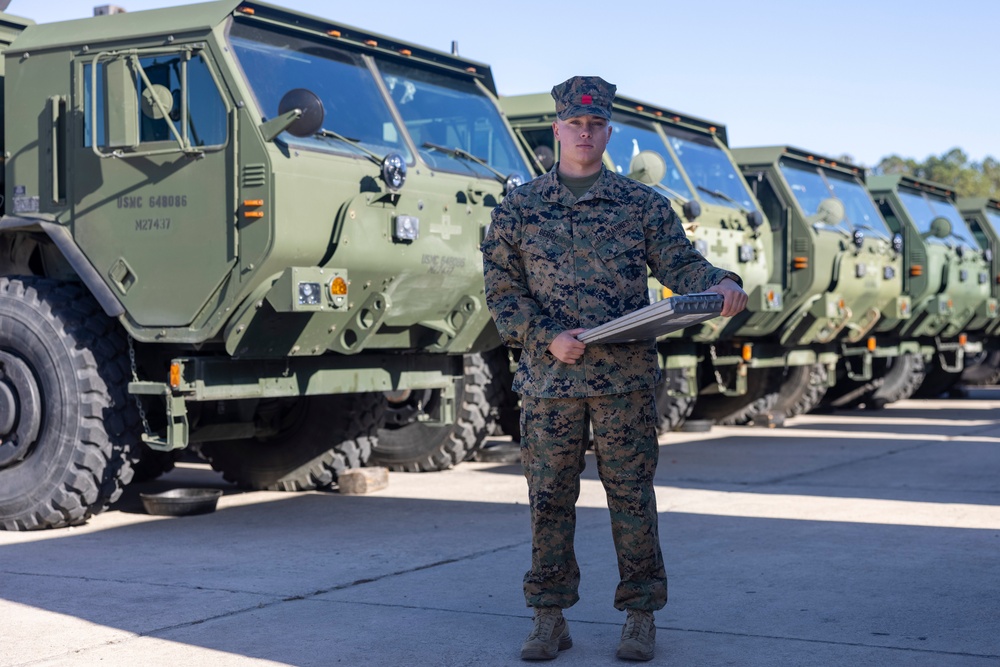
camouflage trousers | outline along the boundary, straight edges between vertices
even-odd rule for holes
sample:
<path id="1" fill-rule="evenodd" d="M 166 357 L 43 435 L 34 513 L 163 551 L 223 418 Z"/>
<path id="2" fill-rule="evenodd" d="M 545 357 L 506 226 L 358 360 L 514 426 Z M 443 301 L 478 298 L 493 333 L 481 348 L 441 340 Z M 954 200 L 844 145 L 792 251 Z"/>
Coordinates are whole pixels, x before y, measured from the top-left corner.
<path id="1" fill-rule="evenodd" d="M 541 398 L 522 396 L 521 433 L 521 460 L 528 483 L 532 530 L 532 564 L 523 581 L 527 605 L 567 608 L 579 601 L 580 572 L 574 549 L 576 507 L 580 489 L 580 475 L 584 467 L 589 420 L 593 422 L 593 444 L 598 472 L 607 496 L 620 577 L 613 604 L 619 611 L 630 608 L 653 611 L 663 607 L 667 599 L 667 582 L 659 540 L 658 521 L 653 483 L 658 456 L 654 394 L 650 389 L 635 392 L 580 398 Z"/>

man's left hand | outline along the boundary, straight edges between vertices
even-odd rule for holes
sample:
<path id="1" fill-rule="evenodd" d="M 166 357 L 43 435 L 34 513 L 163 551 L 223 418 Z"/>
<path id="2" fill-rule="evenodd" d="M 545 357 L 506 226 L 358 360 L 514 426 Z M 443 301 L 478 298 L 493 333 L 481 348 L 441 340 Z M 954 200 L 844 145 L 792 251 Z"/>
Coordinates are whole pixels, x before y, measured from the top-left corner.
<path id="1" fill-rule="evenodd" d="M 717 293 L 723 296 L 724 300 L 721 316 L 726 317 L 732 317 L 745 309 L 748 300 L 748 296 L 740 286 L 730 278 L 725 278 L 719 283 L 707 289 L 706 291 Z"/>

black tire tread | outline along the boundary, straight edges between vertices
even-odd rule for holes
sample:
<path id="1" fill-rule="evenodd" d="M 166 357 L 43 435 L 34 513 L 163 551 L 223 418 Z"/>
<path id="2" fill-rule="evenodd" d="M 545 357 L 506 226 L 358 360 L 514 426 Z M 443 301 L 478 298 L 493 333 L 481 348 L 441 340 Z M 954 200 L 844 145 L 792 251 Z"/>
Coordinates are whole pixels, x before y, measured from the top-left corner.
<path id="1" fill-rule="evenodd" d="M 29 530 L 64 527 L 82 524 L 117 500 L 132 477 L 131 452 L 139 443 L 139 417 L 134 401 L 127 393 L 127 384 L 130 374 L 127 357 L 122 351 L 126 345 L 124 333 L 119 324 L 107 316 L 91 296 L 80 284 L 37 277 L 0 277 L 0 295 L 17 299 L 30 308 L 35 316 L 60 339 L 71 361 L 74 380 L 79 388 L 79 421 L 76 441 L 71 460 L 66 462 L 61 481 L 48 491 L 48 498 L 28 511 L 9 516 L 0 507 L 0 524 L 7 530 Z M 0 472 L 0 484 L 5 475 L 17 472 L 17 468 Z"/>

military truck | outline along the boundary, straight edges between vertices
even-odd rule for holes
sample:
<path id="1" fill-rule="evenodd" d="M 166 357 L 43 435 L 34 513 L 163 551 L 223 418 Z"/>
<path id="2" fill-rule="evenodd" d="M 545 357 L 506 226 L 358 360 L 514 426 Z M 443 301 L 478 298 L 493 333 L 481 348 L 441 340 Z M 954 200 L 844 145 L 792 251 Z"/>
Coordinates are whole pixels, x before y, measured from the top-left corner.
<path id="1" fill-rule="evenodd" d="M 776 221 L 774 257 L 779 258 L 776 268 L 783 286 L 787 317 L 767 343 L 787 348 L 792 355 L 807 350 L 837 361 L 837 367 L 822 363 L 797 367 L 806 373 L 793 373 L 765 391 L 780 396 L 774 409 L 790 417 L 816 408 L 832 386 L 841 378 L 840 386 L 872 381 L 872 366 L 878 342 L 872 331 L 885 316 L 897 322 L 909 318 L 910 300 L 903 292 L 902 235 L 891 232 L 864 185 L 864 170 L 857 166 L 789 146 L 734 149 L 733 153 L 769 220 Z"/>
<path id="2" fill-rule="evenodd" d="M 955 205 L 955 194 L 947 186 L 902 175 L 877 175 L 867 178 L 867 186 L 891 230 L 901 236 L 904 261 L 903 288 L 911 303 L 909 318 L 884 317 L 872 330 L 881 342 L 878 347 L 888 353 L 878 357 L 874 372 L 876 382 L 863 384 L 851 392 L 854 403 L 873 408 L 912 396 L 933 396 L 947 389 L 960 379 L 966 355 L 981 352 L 983 335 L 996 324 L 997 300 L 992 294 L 991 266 L 987 258 L 990 250 L 979 245 Z"/>
<path id="3" fill-rule="evenodd" d="M 989 265 L 989 282 L 992 287 L 992 298 L 1000 300 L 1000 200 L 978 197 L 959 197 L 956 204 L 980 246 L 984 249 L 984 255 Z M 1000 382 L 1000 319 L 995 319 L 992 323 L 986 325 L 983 338 L 983 350 L 966 359 L 966 364 L 961 379 L 963 383 L 992 385 Z"/>
<path id="4" fill-rule="evenodd" d="M 463 459 L 486 436 L 490 380 L 481 354 L 500 345 L 484 301 L 479 245 L 492 208 L 529 167 L 498 107 L 491 68 L 481 63 L 261 2 L 222 0 L 203 4 L 40 25 L 4 15 L 4 206 L 0 226 L 0 523 L 9 530 L 78 525 L 119 497 L 135 466 L 190 446 L 228 479 L 250 488 L 305 489 L 331 485 L 344 470 L 370 461 L 406 470 L 440 469 Z"/>
<path id="5" fill-rule="evenodd" d="M 704 402 L 721 395 L 727 402 L 727 412 L 738 414 L 758 405 L 761 397 L 751 390 L 759 384 L 754 377 L 783 364 L 782 358 L 766 359 L 757 354 L 752 339 L 762 333 L 783 307 L 780 284 L 770 281 L 774 259 L 771 228 L 729 154 L 726 128 L 722 124 L 680 113 L 620 95 L 614 100 L 613 133 L 604 157 L 607 168 L 650 184 L 671 200 L 693 245 L 715 265 L 739 273 L 750 298 L 746 311 L 733 318 L 720 318 L 668 335 L 659 341 L 660 358 L 666 379 L 657 400 L 662 430 L 679 427 Z M 551 127 L 556 112 L 550 94 L 501 97 L 501 103 L 523 146 L 535 157 L 535 173 L 550 169 L 558 155 Z M 657 301 L 672 292 L 650 279 L 650 300 Z"/>

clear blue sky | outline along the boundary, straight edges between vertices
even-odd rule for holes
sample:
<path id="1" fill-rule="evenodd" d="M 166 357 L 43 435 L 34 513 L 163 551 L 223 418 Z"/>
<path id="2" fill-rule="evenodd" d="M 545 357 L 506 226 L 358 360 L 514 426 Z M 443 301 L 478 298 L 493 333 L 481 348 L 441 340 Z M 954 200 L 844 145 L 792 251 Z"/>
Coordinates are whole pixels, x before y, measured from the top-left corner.
<path id="1" fill-rule="evenodd" d="M 575 74 L 598 75 L 618 85 L 619 94 L 726 124 L 733 147 L 786 144 L 834 157 L 846 152 L 868 167 L 892 153 L 921 160 L 959 146 L 975 161 L 1000 154 L 1000 2 L 994 0 L 825 0 L 742 0 L 633 2 L 578 0 L 574 2 L 417 0 L 278 0 L 277 4 L 446 52 L 456 39 L 461 55 L 491 65 L 501 95 L 542 92 Z M 107 0 L 11 0 L 7 11 L 42 23 L 89 16 Z M 191 0 L 113 0 L 128 11 L 189 4 Z"/>

